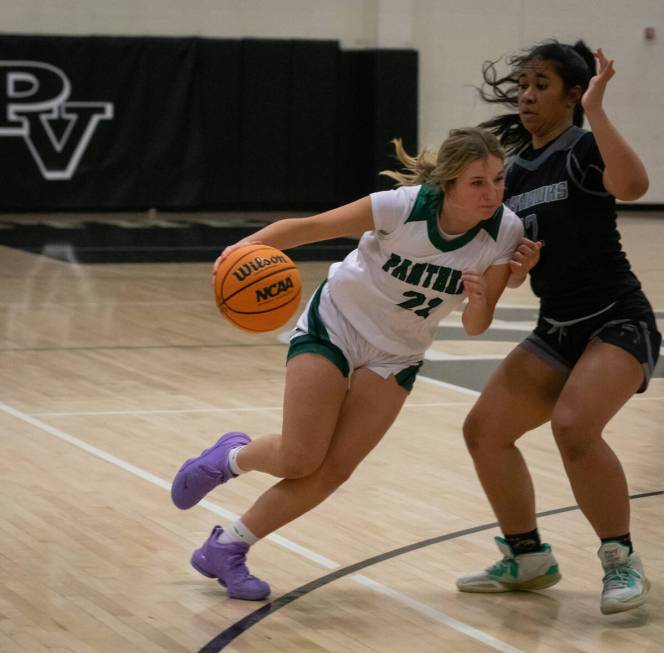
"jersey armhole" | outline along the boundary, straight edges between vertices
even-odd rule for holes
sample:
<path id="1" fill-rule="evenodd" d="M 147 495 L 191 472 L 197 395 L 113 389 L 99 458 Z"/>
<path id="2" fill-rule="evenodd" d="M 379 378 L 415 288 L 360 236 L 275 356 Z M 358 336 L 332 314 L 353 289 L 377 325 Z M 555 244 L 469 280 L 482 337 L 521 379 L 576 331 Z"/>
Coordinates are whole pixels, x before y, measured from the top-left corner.
<path id="1" fill-rule="evenodd" d="M 592 189 L 586 186 L 583 179 L 578 179 L 575 170 L 581 171 L 582 168 L 575 154 L 575 148 L 577 144 L 587 132 L 583 132 L 572 144 L 568 152 L 566 159 L 566 168 L 569 178 L 576 187 L 583 192 L 591 196 L 607 198 L 612 195 L 605 190 L 603 191 Z M 593 171 L 601 177 L 604 169 L 597 165 L 591 163 L 585 169 L 584 179 L 588 173 Z"/>

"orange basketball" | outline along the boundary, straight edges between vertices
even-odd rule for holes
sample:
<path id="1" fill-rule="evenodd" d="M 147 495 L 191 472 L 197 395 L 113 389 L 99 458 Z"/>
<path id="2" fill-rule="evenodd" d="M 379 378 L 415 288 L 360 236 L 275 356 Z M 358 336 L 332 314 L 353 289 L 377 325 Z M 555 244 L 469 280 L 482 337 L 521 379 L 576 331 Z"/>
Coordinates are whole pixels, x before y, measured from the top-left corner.
<path id="1" fill-rule="evenodd" d="M 214 277 L 214 289 L 217 306 L 224 317 L 237 327 L 252 332 L 267 332 L 283 326 L 293 315 L 299 307 L 302 286 L 299 271 L 291 259 L 281 251 L 268 245 L 253 244 L 236 249 L 220 264 Z"/>

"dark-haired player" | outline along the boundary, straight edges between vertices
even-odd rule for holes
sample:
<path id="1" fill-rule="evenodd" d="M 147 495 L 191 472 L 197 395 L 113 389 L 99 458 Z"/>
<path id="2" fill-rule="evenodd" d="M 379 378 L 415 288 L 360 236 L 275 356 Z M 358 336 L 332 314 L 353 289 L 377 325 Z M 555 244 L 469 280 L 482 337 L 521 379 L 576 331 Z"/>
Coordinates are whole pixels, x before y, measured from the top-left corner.
<path id="1" fill-rule="evenodd" d="M 635 392 L 645 391 L 662 343 L 653 312 L 622 250 L 616 224 L 615 199 L 636 200 L 648 189 L 648 177 L 642 162 L 607 117 L 602 103 L 605 87 L 614 74 L 613 64 L 599 49 L 594 55 L 581 41 L 573 46 L 550 40 L 508 60 L 511 71 L 500 79 L 493 62 L 485 63 L 483 99 L 517 108 L 519 112 L 499 116 L 483 125 L 493 131 L 514 156 L 508 166 L 505 201 L 523 220 L 530 241 L 516 250 L 514 263 L 529 262 L 532 288 L 541 301 L 537 327 L 499 366 L 465 421 L 464 435 L 478 474 L 505 536 L 496 540 L 504 558 L 484 571 L 457 579 L 461 591 L 498 592 L 548 588 L 560 579 L 559 567 L 548 545 L 541 543 L 536 524 L 533 483 L 516 441 L 521 435 L 549 421 L 577 502 L 601 540 L 598 554 L 604 570 L 601 612 L 621 612 L 645 603 L 649 584 L 631 542 L 627 483 L 619 460 L 601 435 L 606 424 Z M 515 272 L 507 285 L 518 286 L 527 275 Z M 582 130 L 584 111 L 593 132 Z"/>

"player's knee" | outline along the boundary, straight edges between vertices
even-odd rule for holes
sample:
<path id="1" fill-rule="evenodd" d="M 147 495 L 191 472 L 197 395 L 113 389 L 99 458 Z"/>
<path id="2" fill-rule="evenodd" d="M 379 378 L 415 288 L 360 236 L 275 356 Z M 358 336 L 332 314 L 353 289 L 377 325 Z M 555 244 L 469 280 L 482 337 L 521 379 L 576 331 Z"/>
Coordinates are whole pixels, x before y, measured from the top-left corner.
<path id="1" fill-rule="evenodd" d="M 562 457 L 569 462 L 573 462 L 585 456 L 592 446 L 595 440 L 594 434 L 590 431 L 589 427 L 585 427 L 573 412 L 565 409 L 557 409 L 553 414 L 551 420 L 551 428 L 556 442 Z"/>
<path id="2" fill-rule="evenodd" d="M 292 452 L 292 451 L 285 455 L 282 465 L 282 474 L 283 478 L 291 479 L 302 478 L 310 475 L 316 471 L 320 466 L 323 458 L 310 451 L 302 451 Z"/>
<path id="3" fill-rule="evenodd" d="M 468 450 L 472 453 L 478 453 L 490 445 L 491 441 L 491 431 L 489 421 L 479 413 L 471 410 L 464 421 L 463 430 L 463 434 Z"/>
<path id="4" fill-rule="evenodd" d="M 321 478 L 321 482 L 327 490 L 331 491 L 335 490 L 349 480 L 356 466 L 343 463 L 326 462 L 322 471 Z"/>

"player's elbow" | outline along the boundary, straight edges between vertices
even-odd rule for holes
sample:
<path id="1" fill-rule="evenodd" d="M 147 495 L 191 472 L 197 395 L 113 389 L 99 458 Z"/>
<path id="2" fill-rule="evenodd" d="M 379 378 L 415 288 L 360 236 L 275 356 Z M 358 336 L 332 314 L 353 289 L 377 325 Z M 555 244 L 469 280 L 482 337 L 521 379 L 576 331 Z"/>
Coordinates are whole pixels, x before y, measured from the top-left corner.
<path id="1" fill-rule="evenodd" d="M 615 194 L 616 198 L 623 201 L 633 201 L 639 199 L 645 195 L 649 188 L 649 179 L 646 175 L 636 177 L 630 180 L 625 180 L 621 187 Z"/>
<path id="2" fill-rule="evenodd" d="M 464 329 L 468 336 L 475 336 L 480 335 L 486 331 L 489 325 L 472 325 L 464 324 Z"/>
<path id="3" fill-rule="evenodd" d="M 644 196 L 647 192 L 649 188 L 649 180 L 647 176 L 635 182 L 632 188 L 632 195 L 631 200 L 639 199 Z"/>
<path id="4" fill-rule="evenodd" d="M 469 336 L 476 336 L 485 332 L 488 328 L 491 322 L 491 319 L 472 319 L 464 315 L 462 318 L 462 322 L 464 330 Z"/>

